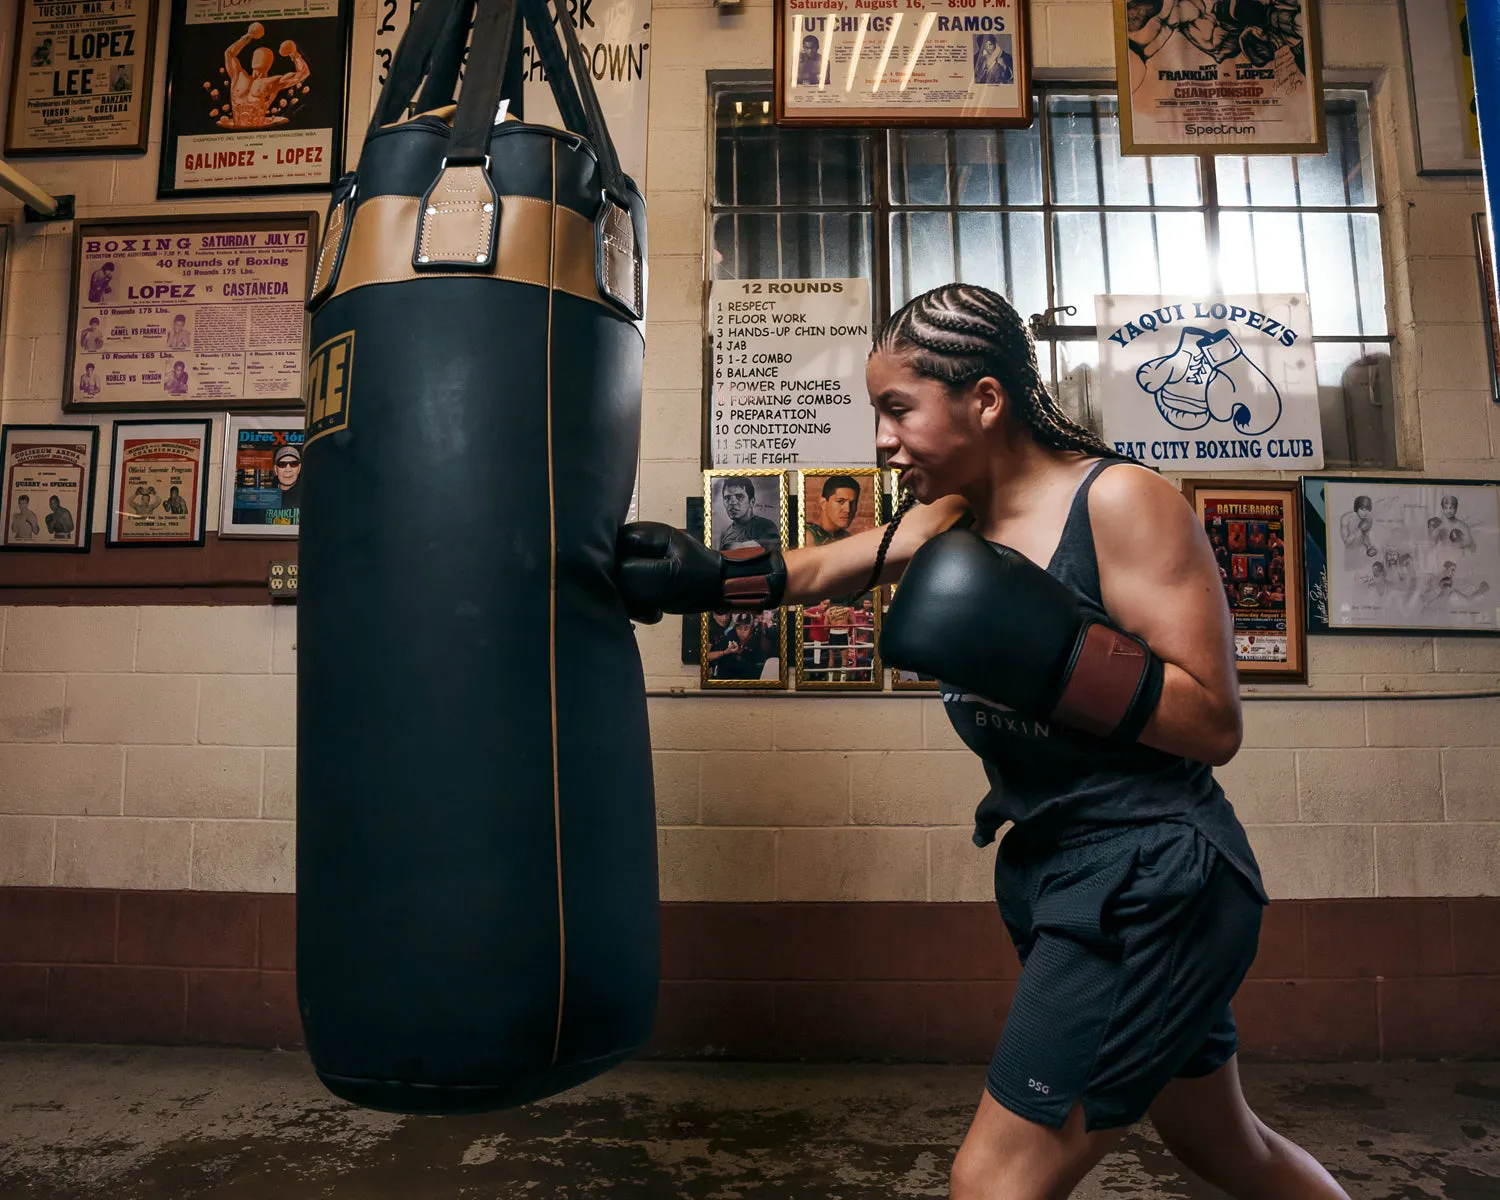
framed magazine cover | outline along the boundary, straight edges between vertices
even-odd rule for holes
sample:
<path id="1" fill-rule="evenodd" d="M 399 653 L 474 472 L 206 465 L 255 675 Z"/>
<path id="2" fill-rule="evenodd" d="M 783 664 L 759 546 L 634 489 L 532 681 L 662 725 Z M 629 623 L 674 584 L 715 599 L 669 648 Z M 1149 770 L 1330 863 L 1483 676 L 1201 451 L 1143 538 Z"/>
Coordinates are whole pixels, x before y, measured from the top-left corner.
<path id="1" fill-rule="evenodd" d="M 796 689 L 883 690 L 885 676 L 878 643 L 881 624 L 880 589 L 824 599 L 795 609 L 796 631 Z M 795 472 L 798 509 L 797 541 L 802 546 L 822 545 L 872 530 L 882 521 L 882 473 L 878 468 L 810 467 Z"/>
<path id="2" fill-rule="evenodd" d="M 701 613 L 700 618 L 700 686 L 705 689 L 784 690 L 788 685 L 786 609 L 778 607 L 757 613 L 741 612 Z M 788 491 L 785 473 L 774 469 L 712 469 L 703 471 L 704 502 L 703 539 L 707 546 L 721 551 L 752 543 L 778 547 L 788 546 Z"/>
<path id="3" fill-rule="evenodd" d="M 299 535 L 304 423 L 302 416 L 265 416 L 231 415 L 226 418 L 220 490 L 219 537 L 295 538 Z"/>

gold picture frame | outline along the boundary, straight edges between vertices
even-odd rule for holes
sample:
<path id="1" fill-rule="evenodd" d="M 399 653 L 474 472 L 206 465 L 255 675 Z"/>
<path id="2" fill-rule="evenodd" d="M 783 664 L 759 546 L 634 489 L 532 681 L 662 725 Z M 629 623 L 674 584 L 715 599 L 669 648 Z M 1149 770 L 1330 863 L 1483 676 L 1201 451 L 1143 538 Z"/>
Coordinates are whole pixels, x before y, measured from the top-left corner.
<path id="1" fill-rule="evenodd" d="M 879 654 L 879 634 L 882 620 L 881 589 L 795 607 L 797 690 L 884 691 L 884 667 Z M 798 516 L 797 539 L 799 546 L 820 544 L 877 528 L 881 523 L 884 503 L 880 468 L 812 467 L 795 471 Z"/>
<path id="2" fill-rule="evenodd" d="M 788 686 L 786 608 L 777 608 L 754 614 L 701 613 L 700 618 L 700 687 L 705 690 L 722 689 L 758 691 L 785 690 Z M 716 551 L 752 542 L 766 544 L 774 534 L 779 547 L 788 546 L 788 486 L 785 472 L 777 469 L 731 468 L 703 470 L 703 543 Z M 757 484 L 762 480 L 775 482 L 774 504 Z M 740 646 L 726 654 L 720 639 L 736 639 Z M 774 652 L 776 665 L 774 675 L 767 675 Z M 720 668 L 721 660 L 733 657 L 733 664 Z M 725 500 L 726 489 L 735 497 L 727 506 Z M 737 676 L 735 670 L 751 671 L 750 677 Z M 759 673 L 753 673 L 754 659 L 759 659 Z M 740 481 L 747 486 L 737 487 L 730 481 Z"/>

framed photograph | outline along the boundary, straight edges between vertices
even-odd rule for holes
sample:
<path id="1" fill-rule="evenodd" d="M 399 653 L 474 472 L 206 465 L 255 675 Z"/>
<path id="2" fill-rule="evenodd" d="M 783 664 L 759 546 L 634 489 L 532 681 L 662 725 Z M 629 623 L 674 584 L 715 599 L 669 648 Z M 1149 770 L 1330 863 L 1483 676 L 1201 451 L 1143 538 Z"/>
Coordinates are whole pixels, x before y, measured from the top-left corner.
<path id="1" fill-rule="evenodd" d="M 109 0 L 109 4 L 61 4 L 46 0 L 22 0 L 15 32 L 5 149 L 5 157 L 145 153 L 148 147 L 158 7 L 157 0 Z"/>
<path id="2" fill-rule="evenodd" d="M 1412 98 L 1417 166 L 1418 174 L 1481 174 L 1475 84 L 1463 0 L 1402 0 L 1401 11 L 1406 44 L 1410 94 Z"/>
<path id="3" fill-rule="evenodd" d="M 302 457 L 304 434 L 302 417 L 230 416 L 226 421 L 218 532 L 220 537 L 295 538 L 299 533 Z"/>
<path id="4" fill-rule="evenodd" d="M 893 690 L 928 691 L 937 692 L 941 686 L 938 677 L 917 672 L 908 672 L 896 667 L 891 667 L 891 685 Z M 887 611 L 899 585 L 893 584 L 885 588 L 886 596 L 883 607 Z"/>
<path id="5" fill-rule="evenodd" d="M 1218 563 L 1221 581 L 1231 614 L 1239 675 L 1242 680 L 1305 682 L 1307 677 L 1306 627 L 1302 569 L 1301 498 L 1296 480 L 1183 480 L 1182 490 L 1204 527 Z"/>
<path id="6" fill-rule="evenodd" d="M 168 45 L 167 79 L 158 197 L 328 191 L 342 172 L 347 110 L 350 30 L 354 0 L 303 0 L 294 6 L 268 0 L 228 4 L 218 0 L 173 0 Z"/>
<path id="7" fill-rule="evenodd" d="M 1316 0 L 1280 0 L 1253 26 L 1231 6 L 1193 6 L 1190 19 L 1179 19 L 1178 7 L 1114 0 L 1117 78 L 1129 84 L 1121 90 L 1119 115 L 1122 155 L 1223 154 L 1322 154 L 1327 147 L 1322 78 L 1321 38 Z"/>
<path id="8" fill-rule="evenodd" d="M 1424 636 L 1500 634 L 1500 481 L 1308 476 L 1302 479 L 1308 601 L 1308 626 L 1311 633 L 1419 633 Z"/>
<path id="9" fill-rule="evenodd" d="M 72 290 L 63 404 L 64 411 L 302 410 L 309 324 L 303 307 L 311 281 L 317 223 L 315 212 L 290 212 L 267 215 L 142 218 L 77 222 L 72 269 Z"/>
<path id="10" fill-rule="evenodd" d="M 796 607 L 796 680 L 798 689 L 882 690 L 885 672 L 879 656 L 878 637 L 882 616 L 878 589 L 824 600 L 814 605 Z M 872 529 L 881 523 L 882 502 L 881 473 L 878 469 L 829 467 L 798 470 L 795 475 L 798 498 L 798 545 L 807 546 L 825 545 Z"/>
<path id="11" fill-rule="evenodd" d="M 704 613 L 700 617 L 700 684 L 704 689 L 723 688 L 782 690 L 788 685 L 786 609 L 772 609 L 757 613 L 741 612 Z M 771 469 L 704 470 L 704 543 L 721 551 L 753 543 L 775 548 L 789 545 L 787 480 L 783 472 Z"/>
<path id="12" fill-rule="evenodd" d="M 125 420 L 114 422 L 106 544 L 110 547 L 151 546 L 204 546 L 213 423 L 211 419 L 177 421 Z"/>
<path id="13" fill-rule="evenodd" d="M 0 518 L 0 550 L 51 552 L 89 552 L 90 546 L 99 434 L 98 426 L 16 424 L 0 427 Z"/>
<path id="14" fill-rule="evenodd" d="M 774 118 L 779 125 L 892 127 L 897 126 L 970 126 L 1025 128 L 1033 122 L 1028 0 L 986 0 L 983 9 L 938 11 L 921 0 L 893 0 L 872 12 L 863 0 L 822 0 L 813 7 L 802 0 L 774 0 Z"/>
<path id="15" fill-rule="evenodd" d="M 1493 250 L 1489 233 L 1489 225 L 1485 212 L 1472 214 L 1472 220 L 1485 329 L 1491 393 L 1493 401 L 1500 402 L 1500 310 Z"/>

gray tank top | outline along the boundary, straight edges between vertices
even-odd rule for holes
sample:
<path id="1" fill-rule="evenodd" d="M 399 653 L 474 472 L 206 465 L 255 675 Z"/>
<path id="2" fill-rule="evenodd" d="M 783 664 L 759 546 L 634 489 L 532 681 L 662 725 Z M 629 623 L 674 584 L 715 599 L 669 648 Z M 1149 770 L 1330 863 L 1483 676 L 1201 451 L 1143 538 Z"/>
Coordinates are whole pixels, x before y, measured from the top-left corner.
<path id="1" fill-rule="evenodd" d="M 1001 824 L 1014 821 L 1013 833 L 1028 843 L 1060 846 L 1110 827 L 1172 821 L 1197 828 L 1265 899 L 1258 866 L 1242 826 L 1208 765 L 1138 744 L 1120 744 L 1011 710 L 944 683 L 940 688 L 946 711 L 959 737 L 982 759 L 991 788 L 976 808 L 974 844 L 991 844 Z M 1118 460 L 1103 460 L 1091 469 L 1074 495 L 1060 542 L 1046 570 L 1073 590 L 1086 610 L 1106 620 L 1087 499 L 1095 479 Z"/>

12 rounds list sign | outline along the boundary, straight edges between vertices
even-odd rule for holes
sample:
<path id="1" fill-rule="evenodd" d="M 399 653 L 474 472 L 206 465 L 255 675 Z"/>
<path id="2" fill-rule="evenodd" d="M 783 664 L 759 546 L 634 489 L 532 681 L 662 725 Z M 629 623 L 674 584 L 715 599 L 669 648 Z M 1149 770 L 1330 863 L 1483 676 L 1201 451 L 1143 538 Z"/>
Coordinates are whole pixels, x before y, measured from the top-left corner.
<path id="1" fill-rule="evenodd" d="M 144 152 L 147 146 L 157 9 L 155 0 L 22 0 L 15 50 L 5 151 L 9 155 Z"/>
<path id="2" fill-rule="evenodd" d="M 345 119 L 350 0 L 174 0 L 169 47 L 168 90 L 158 194 L 239 194 L 262 191 L 327 190 L 341 172 Z"/>
<path id="3" fill-rule="evenodd" d="M 295 408 L 300 405 L 306 353 L 305 311 L 316 217 L 311 212 L 201 220 L 165 219 L 79 223 L 75 243 L 73 297 L 64 408 L 70 410 Z"/>
<path id="4" fill-rule="evenodd" d="M 875 464 L 874 423 L 866 397 L 864 369 L 871 333 L 870 292 L 866 278 L 842 279 L 714 281 L 710 295 L 711 438 L 713 467 L 858 466 Z"/>

